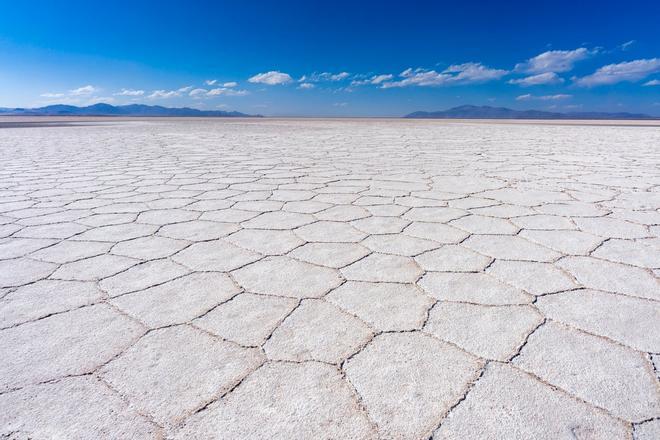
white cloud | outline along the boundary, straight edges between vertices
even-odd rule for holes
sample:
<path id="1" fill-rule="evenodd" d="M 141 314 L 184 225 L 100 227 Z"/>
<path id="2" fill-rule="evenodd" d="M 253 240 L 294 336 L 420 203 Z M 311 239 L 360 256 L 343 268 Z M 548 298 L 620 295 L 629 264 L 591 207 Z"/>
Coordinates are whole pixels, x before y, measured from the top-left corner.
<path id="1" fill-rule="evenodd" d="M 261 73 L 254 76 L 248 79 L 248 82 L 253 83 L 259 83 L 269 85 L 276 85 L 285 84 L 290 82 L 293 80 L 289 74 L 277 71 L 268 71 L 270 72 Z"/>
<path id="2" fill-rule="evenodd" d="M 217 79 L 213 79 L 211 80 L 206 80 L 205 79 L 204 84 L 208 86 L 213 86 L 215 85 L 227 88 L 235 87 L 239 84 L 236 82 L 226 82 L 222 84 L 219 84 Z"/>
<path id="3" fill-rule="evenodd" d="M 636 43 L 636 40 L 630 40 L 618 46 L 618 48 L 622 50 L 623 51 L 627 51 L 630 47 Z"/>
<path id="4" fill-rule="evenodd" d="M 315 87 L 314 84 L 310 83 L 302 83 L 297 87 L 300 89 L 311 89 Z"/>
<path id="5" fill-rule="evenodd" d="M 202 88 L 195 88 L 189 92 L 189 96 L 193 96 L 192 97 L 201 95 L 205 95 L 207 92 L 207 90 Z"/>
<path id="6" fill-rule="evenodd" d="M 180 96 L 181 92 L 174 90 L 169 91 L 165 90 L 155 90 L 147 97 L 150 99 L 163 99 L 175 97 Z"/>
<path id="7" fill-rule="evenodd" d="M 208 91 L 207 96 L 218 96 L 222 95 L 227 96 L 243 96 L 248 94 L 248 90 L 237 90 L 225 87 L 218 87 L 220 88 L 215 88 Z"/>
<path id="8" fill-rule="evenodd" d="M 391 80 L 394 76 L 391 74 L 383 74 L 379 75 L 376 75 L 371 78 L 369 82 L 372 84 L 381 84 L 382 82 Z"/>
<path id="9" fill-rule="evenodd" d="M 572 98 L 572 95 L 566 94 L 545 95 L 537 96 L 530 94 L 523 94 L 525 95 L 520 95 L 516 97 L 516 101 L 538 100 L 547 101 L 556 101 L 561 100 L 568 99 Z"/>
<path id="10" fill-rule="evenodd" d="M 99 89 L 91 85 L 85 85 L 87 86 L 80 87 L 76 89 L 70 90 L 69 89 L 69 94 L 73 96 L 83 96 L 90 95 L 98 91 L 99 91 Z"/>
<path id="11" fill-rule="evenodd" d="M 582 86 L 588 87 L 613 84 L 621 82 L 633 82 L 638 81 L 654 73 L 660 72 L 660 58 L 654 58 L 650 59 L 642 59 L 603 66 L 590 75 L 580 78 L 575 78 L 575 83 Z"/>
<path id="12" fill-rule="evenodd" d="M 509 80 L 508 83 L 513 84 L 517 84 L 524 87 L 538 85 L 559 84 L 564 82 L 564 79 L 560 77 L 554 72 L 546 72 L 522 78 Z"/>
<path id="13" fill-rule="evenodd" d="M 193 90 L 193 86 L 186 86 L 180 88 L 176 90 L 156 90 L 146 97 L 152 99 L 164 99 L 183 96 L 182 95 L 190 92 Z"/>
<path id="14" fill-rule="evenodd" d="M 126 89 L 121 89 L 121 91 L 117 93 L 114 94 L 117 96 L 141 96 L 145 94 L 144 90 Z"/>
<path id="15" fill-rule="evenodd" d="M 349 77 L 349 73 L 347 72 L 339 72 L 341 73 L 334 74 L 330 76 L 330 80 L 333 81 L 340 81 L 345 79 Z"/>
<path id="16" fill-rule="evenodd" d="M 390 81 L 394 76 L 391 74 L 381 74 L 377 75 L 374 75 L 370 77 L 366 75 L 358 75 L 354 76 L 355 80 L 351 81 L 350 86 L 359 86 L 371 84 L 378 85 L 386 81 Z"/>
<path id="17" fill-rule="evenodd" d="M 573 95 L 567 94 L 557 94 L 553 95 L 547 95 L 539 96 L 538 98 L 542 100 L 561 100 L 568 99 L 572 98 Z"/>
<path id="18" fill-rule="evenodd" d="M 400 73 L 401 80 L 390 82 L 382 82 L 382 88 L 402 87 L 414 85 L 421 86 L 436 86 L 456 84 L 467 84 L 485 82 L 498 79 L 510 72 L 503 70 L 490 68 L 479 63 L 470 62 L 468 63 L 453 65 L 441 72 L 419 68 L 415 69 L 409 68 Z"/>
<path id="19" fill-rule="evenodd" d="M 516 64 L 515 71 L 528 73 L 565 72 L 572 70 L 576 62 L 587 58 L 597 51 L 590 51 L 585 48 L 579 48 L 574 50 L 557 50 L 547 51 L 527 60 L 527 62 Z"/>
<path id="20" fill-rule="evenodd" d="M 330 81 L 332 82 L 341 81 L 348 78 L 351 75 L 347 72 L 334 73 L 328 72 L 315 72 L 309 75 L 304 75 L 297 81 L 302 82 L 315 82 Z"/>
<path id="21" fill-rule="evenodd" d="M 660 80 L 656 79 L 655 80 L 651 80 L 643 84 L 645 86 L 660 86 Z"/>
<path id="22" fill-rule="evenodd" d="M 69 90 L 65 93 L 59 92 L 47 92 L 40 95 L 42 97 L 50 99 L 57 99 L 63 103 L 76 103 L 81 101 L 84 97 L 89 97 L 99 91 L 100 89 L 91 85 L 87 85 L 78 88 Z"/>
<path id="23" fill-rule="evenodd" d="M 439 73 L 433 70 L 416 69 L 414 72 L 410 67 L 399 75 L 405 79 L 398 81 L 389 83 L 387 82 L 382 85 L 383 88 L 413 85 L 425 86 L 442 85 L 450 81 L 452 76 L 444 73 Z"/>
<path id="24" fill-rule="evenodd" d="M 63 93 L 52 93 L 48 92 L 40 95 L 41 97 L 50 98 L 60 98 L 65 96 L 65 94 Z"/>
<path id="25" fill-rule="evenodd" d="M 449 66 L 443 73 L 451 73 L 456 75 L 452 77 L 452 81 L 465 82 L 470 82 L 468 83 L 488 81 L 498 79 L 509 72 L 505 70 L 495 69 L 488 68 L 480 63 L 469 62 L 467 63 Z"/>
<path id="26" fill-rule="evenodd" d="M 348 103 L 346 102 L 337 102 L 333 103 L 333 106 L 340 107 L 344 107 L 348 106 Z"/>
<path id="27" fill-rule="evenodd" d="M 409 68 L 399 74 L 403 79 L 398 81 L 382 83 L 382 88 L 400 87 L 411 86 L 411 85 L 426 86 L 442 85 L 447 83 L 451 77 L 449 74 L 439 73 L 434 70 L 427 70 L 420 68 L 414 70 Z"/>

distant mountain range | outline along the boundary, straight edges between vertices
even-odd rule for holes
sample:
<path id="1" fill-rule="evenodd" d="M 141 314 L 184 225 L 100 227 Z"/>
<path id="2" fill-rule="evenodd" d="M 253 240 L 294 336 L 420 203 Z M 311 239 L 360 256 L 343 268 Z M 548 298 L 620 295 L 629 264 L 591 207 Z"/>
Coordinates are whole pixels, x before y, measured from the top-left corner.
<path id="1" fill-rule="evenodd" d="M 263 117 L 260 115 L 250 115 L 234 111 L 202 110 L 187 107 L 173 108 L 154 105 L 136 104 L 115 106 L 104 103 L 100 103 L 83 107 L 59 104 L 35 108 L 0 108 L 0 116 L 120 116 L 143 117 Z M 602 112 L 573 112 L 565 113 L 536 110 L 517 110 L 501 107 L 464 105 L 446 110 L 430 112 L 420 111 L 408 114 L 403 118 L 432 119 L 561 119 L 565 120 L 578 119 L 625 119 L 629 120 L 638 119 L 660 119 L 649 115 L 623 112 L 614 113 Z"/>
<path id="2" fill-rule="evenodd" d="M 638 114 L 623 112 L 614 113 L 602 112 L 572 112 L 566 113 L 542 111 L 538 110 L 526 110 L 522 111 L 501 107 L 465 105 L 442 111 L 426 112 L 422 111 L 414 112 L 403 117 L 408 118 L 431 119 L 562 119 L 566 120 L 583 119 L 659 119 L 645 114 Z"/>
<path id="3" fill-rule="evenodd" d="M 36 108 L 0 108 L 0 116 L 12 115 L 25 116 L 107 116 L 172 117 L 260 117 L 260 115 L 249 115 L 234 111 L 202 110 L 187 107 L 179 108 L 172 108 L 139 104 L 124 105 L 116 106 L 104 103 L 100 103 L 83 107 L 59 104 Z"/>

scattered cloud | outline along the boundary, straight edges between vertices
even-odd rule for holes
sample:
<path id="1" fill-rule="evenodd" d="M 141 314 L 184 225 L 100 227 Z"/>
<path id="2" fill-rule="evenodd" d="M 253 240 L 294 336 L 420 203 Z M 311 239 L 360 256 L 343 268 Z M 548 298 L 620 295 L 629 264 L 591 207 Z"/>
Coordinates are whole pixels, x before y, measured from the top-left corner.
<path id="1" fill-rule="evenodd" d="M 219 87 L 218 80 L 216 79 L 212 79 L 210 80 L 205 80 L 204 83 L 205 85 L 210 86 L 218 85 Z M 238 83 L 233 81 L 231 82 L 226 82 L 222 84 L 222 87 L 235 87 L 239 84 Z"/>
<path id="2" fill-rule="evenodd" d="M 179 97 L 192 91 L 195 88 L 192 86 L 186 86 L 180 88 L 176 90 L 155 90 L 146 97 L 152 99 L 164 99 L 176 97 Z"/>
<path id="3" fill-rule="evenodd" d="M 85 96 L 90 95 L 98 91 L 99 91 L 99 89 L 91 85 L 87 85 L 75 89 L 69 90 L 69 94 L 72 96 Z"/>
<path id="4" fill-rule="evenodd" d="M 176 97 L 181 95 L 181 92 L 174 90 L 169 91 L 165 90 L 155 90 L 149 95 L 148 96 L 149 99 L 164 99 L 169 98 Z"/>
<path id="5" fill-rule="evenodd" d="M 635 82 L 655 73 L 660 72 L 660 58 L 654 58 L 650 59 L 642 59 L 607 65 L 596 70 L 593 74 L 580 78 L 573 78 L 576 84 L 582 86 L 589 87 L 614 84 L 621 82 Z"/>
<path id="6" fill-rule="evenodd" d="M 572 95 L 566 94 L 544 95 L 538 96 L 530 94 L 523 94 L 525 95 L 520 95 L 516 97 L 517 102 L 518 101 L 538 100 L 545 101 L 556 101 L 561 100 L 568 99 L 572 98 Z"/>
<path id="7" fill-rule="evenodd" d="M 121 91 L 114 94 L 117 96 L 135 96 L 133 97 L 139 96 L 143 96 L 145 92 L 143 91 L 145 90 L 125 89 L 121 89 Z"/>
<path id="8" fill-rule="evenodd" d="M 469 62 L 467 63 L 449 66 L 443 73 L 450 73 L 456 75 L 452 77 L 452 81 L 465 82 L 473 83 L 474 82 L 483 82 L 498 79 L 510 72 L 505 70 L 488 68 L 480 63 Z"/>
<path id="9" fill-rule="evenodd" d="M 397 81 L 386 82 L 382 82 L 381 88 L 403 87 L 415 85 L 418 86 L 436 86 L 456 84 L 470 84 L 490 81 L 498 79 L 510 72 L 505 70 L 489 68 L 480 63 L 469 62 L 467 63 L 452 65 L 441 72 L 419 68 L 415 69 L 409 68 L 399 74 L 402 79 Z"/>
<path id="10" fill-rule="evenodd" d="M 309 75 L 304 75 L 297 81 L 310 83 L 311 82 L 317 82 L 330 81 L 332 82 L 341 81 L 346 79 L 351 75 L 347 72 L 332 73 L 330 72 L 315 72 Z"/>
<path id="11" fill-rule="evenodd" d="M 355 79 L 351 82 L 350 86 L 358 86 L 370 84 L 379 85 L 386 81 L 390 81 L 394 76 L 391 74 L 380 74 L 378 75 L 374 75 L 370 77 L 366 76 L 356 76 Z"/>
<path id="12" fill-rule="evenodd" d="M 333 81 L 339 81 L 345 79 L 349 77 L 349 73 L 347 72 L 342 72 L 331 76 L 330 80 L 331 79 Z"/>
<path id="13" fill-rule="evenodd" d="M 218 87 L 208 91 L 207 96 L 217 96 L 221 95 L 228 96 L 243 96 L 249 93 L 247 90 L 238 90 L 227 87 Z"/>
<path id="14" fill-rule="evenodd" d="M 522 78 L 516 79 L 512 79 L 507 82 L 510 84 L 516 84 L 525 87 L 533 86 L 538 85 L 542 85 L 559 84 L 564 82 L 564 79 L 560 77 L 554 72 L 546 72 Z"/>
<path id="15" fill-rule="evenodd" d="M 623 51 L 627 51 L 630 47 L 636 43 L 636 40 L 630 40 L 618 46 L 619 49 Z"/>
<path id="16" fill-rule="evenodd" d="M 255 75 L 248 79 L 248 82 L 253 83 L 257 83 L 269 85 L 275 85 L 286 84 L 292 81 L 292 78 L 289 74 L 277 71 L 271 71 L 262 73 Z"/>
<path id="17" fill-rule="evenodd" d="M 91 96 L 102 89 L 95 87 L 91 85 L 87 85 L 78 88 L 69 90 L 66 92 L 47 92 L 40 95 L 41 97 L 46 98 L 50 100 L 55 99 L 63 103 L 74 103 L 83 102 L 84 98 L 91 99 L 98 99 L 98 98 L 91 98 Z"/>
<path id="18" fill-rule="evenodd" d="M 573 95 L 567 94 L 556 94 L 552 95 L 546 95 L 538 97 L 542 100 L 558 100 L 569 99 L 573 97 Z"/>
<path id="19" fill-rule="evenodd" d="M 415 85 L 420 86 L 434 86 L 446 84 L 451 77 L 451 75 L 440 73 L 434 70 L 427 70 L 420 68 L 414 70 L 409 68 L 399 74 L 402 79 L 397 81 L 382 83 L 382 88 L 402 87 Z"/>
<path id="20" fill-rule="evenodd" d="M 534 74 L 552 72 L 558 73 L 572 70 L 576 62 L 583 60 L 596 53 L 596 49 L 591 51 L 582 47 L 574 50 L 553 50 L 544 52 L 534 57 L 529 59 L 525 62 L 516 64 L 514 71 Z"/>
<path id="21" fill-rule="evenodd" d="M 371 78 L 370 83 L 373 84 L 380 84 L 384 82 L 384 81 L 388 81 L 392 79 L 394 75 L 390 74 L 380 74 L 382 75 L 377 75 Z"/>
<path id="22" fill-rule="evenodd" d="M 200 88 L 195 88 L 189 92 L 189 96 L 196 97 L 194 96 L 206 95 L 208 91 L 206 89 Z"/>
<path id="23" fill-rule="evenodd" d="M 40 95 L 41 97 L 48 98 L 60 98 L 65 96 L 65 94 L 63 93 L 52 93 L 48 92 Z"/>
<path id="24" fill-rule="evenodd" d="M 573 50 L 549 50 L 516 65 L 513 70 L 496 69 L 477 62 L 453 64 L 444 69 L 408 68 L 398 74 L 350 74 L 346 72 L 314 72 L 296 80 L 298 89 L 308 90 L 320 87 L 324 90 L 351 91 L 354 86 L 371 85 L 383 88 L 396 88 L 416 86 L 424 87 L 475 84 L 498 80 L 512 73 L 518 73 L 517 78 L 509 79 L 507 83 L 525 87 L 562 84 L 567 81 L 558 74 L 573 70 L 577 62 L 599 53 L 609 53 L 601 49 L 581 47 Z M 660 86 L 660 78 L 655 74 L 660 73 L 660 58 L 647 58 L 605 65 L 585 76 L 570 78 L 575 85 L 586 87 L 616 84 L 622 82 L 643 82 L 643 86 Z M 171 90 L 160 89 L 148 92 L 140 89 L 123 88 L 112 95 L 119 97 L 161 99 L 190 96 L 197 99 L 221 96 L 241 96 L 249 94 L 248 90 L 238 89 L 238 82 L 232 81 L 221 83 L 216 79 L 206 79 L 199 88 L 191 85 Z M 113 97 L 97 97 L 101 89 L 92 85 L 85 85 L 63 92 L 46 92 L 39 96 L 58 102 L 113 102 Z M 274 70 L 257 74 L 248 79 L 249 83 L 269 86 L 293 83 L 294 79 L 287 73 Z M 516 97 L 516 101 L 547 101 L 561 107 L 561 101 L 573 98 L 568 94 L 538 95 L 527 93 Z M 622 51 L 626 51 L 637 42 L 630 40 L 615 47 Z M 334 102 L 332 106 L 341 107 L 349 106 L 348 102 Z M 342 82 L 338 84 L 319 84 L 317 83 Z"/>

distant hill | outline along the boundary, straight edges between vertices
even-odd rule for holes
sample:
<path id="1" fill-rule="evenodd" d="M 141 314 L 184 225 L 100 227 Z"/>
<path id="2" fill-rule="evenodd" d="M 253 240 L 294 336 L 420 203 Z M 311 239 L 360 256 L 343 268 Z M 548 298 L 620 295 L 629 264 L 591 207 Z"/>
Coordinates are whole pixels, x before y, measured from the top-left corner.
<path id="1" fill-rule="evenodd" d="M 146 117 L 150 116 L 171 117 L 175 116 L 182 117 L 260 117 L 260 115 L 249 115 L 234 111 L 202 110 L 187 107 L 179 108 L 171 108 L 159 106 L 153 106 L 141 104 L 136 104 L 115 106 L 104 103 L 100 103 L 89 106 L 83 107 L 59 104 L 36 108 L 0 108 L 0 116 L 12 115 L 27 116 L 133 116 Z"/>
<path id="2" fill-rule="evenodd" d="M 658 119 L 645 114 L 638 114 L 622 112 L 617 113 L 597 112 L 572 112 L 566 113 L 542 111 L 538 110 L 526 110 L 522 111 L 501 107 L 465 105 L 442 111 L 426 112 L 422 111 L 414 112 L 403 117 L 408 118 L 431 119 L 567 119 Z"/>

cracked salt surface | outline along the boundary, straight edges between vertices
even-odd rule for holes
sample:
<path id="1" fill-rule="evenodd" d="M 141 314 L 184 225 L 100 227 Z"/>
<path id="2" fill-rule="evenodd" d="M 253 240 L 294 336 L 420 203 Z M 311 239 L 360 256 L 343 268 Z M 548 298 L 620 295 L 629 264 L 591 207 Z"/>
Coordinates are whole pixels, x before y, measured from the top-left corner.
<path id="1" fill-rule="evenodd" d="M 429 439 L 657 438 L 660 424 L 660 129 L 656 127 L 579 126 L 432 121 L 280 120 L 144 120 L 89 126 L 57 126 L 2 129 L 0 179 L 0 437 L 19 438 Z"/>

